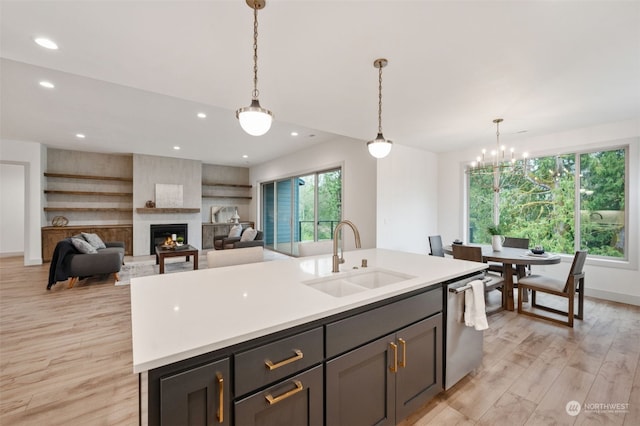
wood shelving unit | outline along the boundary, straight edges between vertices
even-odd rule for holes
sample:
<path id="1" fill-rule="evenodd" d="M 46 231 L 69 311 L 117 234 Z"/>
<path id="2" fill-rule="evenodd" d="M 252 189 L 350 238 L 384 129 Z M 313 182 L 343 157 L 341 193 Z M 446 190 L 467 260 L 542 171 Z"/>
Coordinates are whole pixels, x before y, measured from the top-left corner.
<path id="1" fill-rule="evenodd" d="M 52 194 L 75 195 L 98 196 L 131 196 L 134 195 L 130 192 L 110 192 L 88 191 L 78 191 L 56 190 L 45 190 L 44 193 L 47 194 Z"/>
<path id="2" fill-rule="evenodd" d="M 132 182 L 134 179 L 126 177 L 108 176 L 82 175 L 75 174 L 71 174 L 53 173 L 45 172 L 44 175 L 46 177 L 64 178 L 77 179 L 102 180 L 109 180 L 127 182 Z"/>
<path id="3" fill-rule="evenodd" d="M 136 213 L 200 213 L 200 208 L 136 208 Z"/>
<path id="4" fill-rule="evenodd" d="M 44 210 L 46 212 L 62 211 L 73 212 L 132 212 L 133 210 L 132 208 L 128 208 L 98 207 L 89 208 L 83 207 L 45 207 Z"/>
<path id="5" fill-rule="evenodd" d="M 204 187 L 225 188 L 243 190 L 250 190 L 253 185 L 243 184 L 220 183 L 214 182 L 203 182 L 202 185 Z M 225 194 L 214 194 L 216 195 L 208 194 L 203 194 L 202 198 L 230 199 L 244 199 L 249 200 L 253 198 L 249 195 Z"/>

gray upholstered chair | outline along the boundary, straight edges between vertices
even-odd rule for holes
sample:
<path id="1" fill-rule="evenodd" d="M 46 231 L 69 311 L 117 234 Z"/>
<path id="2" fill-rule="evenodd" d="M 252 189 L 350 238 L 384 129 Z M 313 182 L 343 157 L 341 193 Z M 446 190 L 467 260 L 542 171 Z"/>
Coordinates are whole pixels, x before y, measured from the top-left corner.
<path id="1" fill-rule="evenodd" d="M 584 283 L 585 275 L 583 270 L 588 251 L 576 251 L 567 280 L 564 281 L 549 277 L 540 275 L 533 275 L 520 279 L 518 285 L 518 313 L 544 319 L 573 327 L 574 318 L 583 319 L 584 298 Z M 567 311 L 563 311 L 537 303 L 536 298 L 536 292 L 541 292 L 567 299 Z M 523 310 L 522 305 L 523 290 L 531 290 L 531 310 Z M 533 311 L 533 309 L 539 309 L 567 317 L 566 321 L 539 314 Z M 576 292 L 578 295 L 578 311 L 576 315 L 574 312 L 574 305 Z"/>

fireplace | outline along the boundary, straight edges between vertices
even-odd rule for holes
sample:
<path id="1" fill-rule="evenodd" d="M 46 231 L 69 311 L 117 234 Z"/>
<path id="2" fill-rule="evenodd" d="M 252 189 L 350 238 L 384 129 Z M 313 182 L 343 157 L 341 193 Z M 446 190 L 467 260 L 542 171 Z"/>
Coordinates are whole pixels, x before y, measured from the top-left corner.
<path id="1" fill-rule="evenodd" d="M 172 234 L 176 234 L 176 237 L 183 237 L 185 245 L 188 243 L 188 224 L 184 223 L 185 224 L 154 224 L 150 225 L 150 254 L 155 254 L 155 247 L 164 243 L 167 237 L 171 237 Z"/>

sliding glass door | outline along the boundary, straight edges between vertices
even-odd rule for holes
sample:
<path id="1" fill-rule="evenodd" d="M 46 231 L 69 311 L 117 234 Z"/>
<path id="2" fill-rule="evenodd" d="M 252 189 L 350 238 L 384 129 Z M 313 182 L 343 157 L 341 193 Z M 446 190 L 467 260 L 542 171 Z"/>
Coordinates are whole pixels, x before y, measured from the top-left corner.
<path id="1" fill-rule="evenodd" d="M 342 203 L 341 169 L 332 169 L 288 178 L 262 184 L 262 220 L 265 236 L 265 246 L 274 250 L 289 254 L 297 254 L 297 242 L 304 241 L 315 241 L 332 238 L 334 228 L 341 219 Z"/>

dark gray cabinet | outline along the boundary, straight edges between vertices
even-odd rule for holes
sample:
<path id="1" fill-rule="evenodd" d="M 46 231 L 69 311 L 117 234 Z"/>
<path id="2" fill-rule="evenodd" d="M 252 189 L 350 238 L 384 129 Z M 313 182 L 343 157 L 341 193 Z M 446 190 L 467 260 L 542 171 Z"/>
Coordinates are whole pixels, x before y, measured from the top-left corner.
<path id="1" fill-rule="evenodd" d="M 442 382 L 442 314 L 438 314 L 351 351 L 326 363 L 326 419 L 328 425 L 393 425 L 402 420 L 443 389 Z"/>
<path id="2" fill-rule="evenodd" d="M 301 425 L 395 425 L 443 390 L 443 327 L 442 312 L 443 291 L 441 287 L 432 287 L 427 290 L 362 307 L 252 341 L 245 342 L 149 371 L 149 425 L 236 425 L 240 426 Z"/>
<path id="3" fill-rule="evenodd" d="M 160 424 L 164 426 L 187 426 L 231 425 L 230 418 L 231 411 L 230 394 L 230 365 L 229 358 L 210 363 L 179 373 L 165 377 L 160 380 Z"/>
<path id="4" fill-rule="evenodd" d="M 324 425 L 323 406 L 323 367 L 320 365 L 252 395 L 235 403 L 235 424 L 245 426 L 274 426 L 285 425 L 308 426 L 320 426 Z"/>

